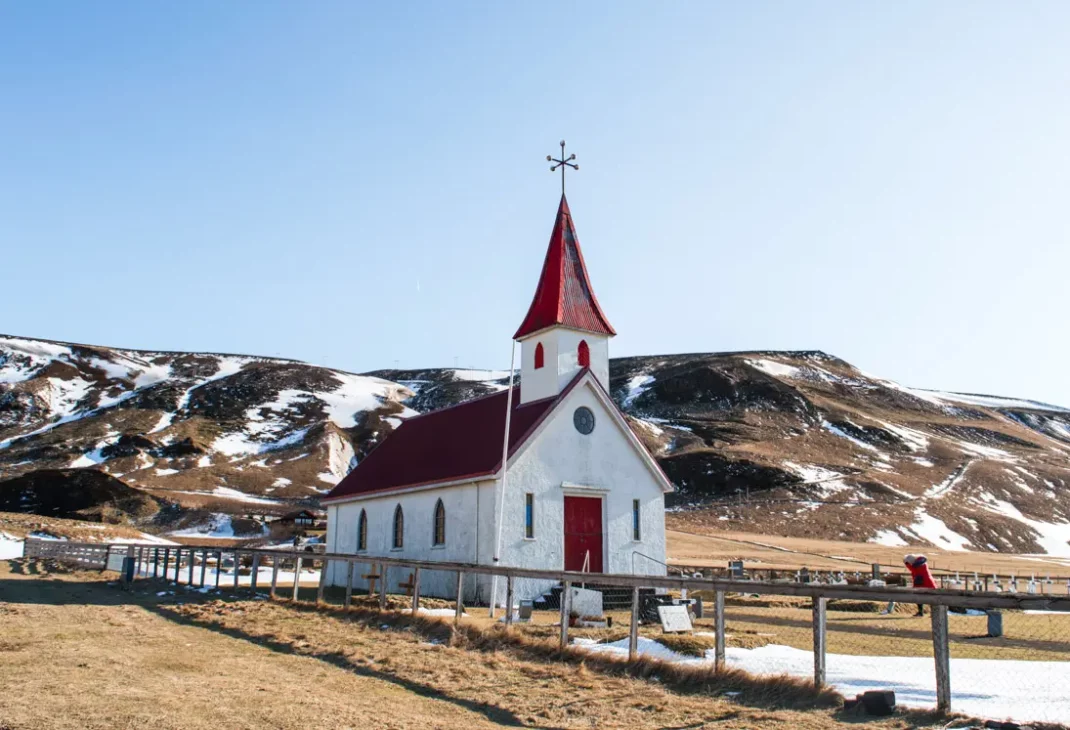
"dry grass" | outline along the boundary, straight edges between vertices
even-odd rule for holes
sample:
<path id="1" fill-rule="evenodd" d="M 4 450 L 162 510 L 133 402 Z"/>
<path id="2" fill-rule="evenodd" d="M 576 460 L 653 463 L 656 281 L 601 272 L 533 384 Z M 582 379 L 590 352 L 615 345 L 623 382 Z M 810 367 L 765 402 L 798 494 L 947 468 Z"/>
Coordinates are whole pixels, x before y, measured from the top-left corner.
<path id="1" fill-rule="evenodd" d="M 903 555 L 910 552 L 927 554 L 931 567 L 937 570 L 956 571 L 971 574 L 976 571 L 983 575 L 996 572 L 1002 575 L 1014 574 L 1022 576 L 1070 575 L 1067 559 L 999 553 L 943 551 L 930 545 L 903 547 L 888 547 L 876 544 L 736 532 L 719 532 L 690 522 L 687 513 L 666 513 L 668 551 L 670 563 L 681 566 L 725 568 L 729 560 L 743 560 L 748 568 L 793 571 L 804 565 L 817 570 L 868 573 L 870 564 L 877 563 L 901 571 Z"/>
<path id="2" fill-rule="evenodd" d="M 563 728 L 812 728 L 824 730 L 855 722 L 827 708 L 787 709 L 785 705 L 833 702 L 831 693 L 817 693 L 796 680 L 757 681 L 735 671 L 718 674 L 651 661 L 627 662 L 570 649 L 561 654 L 551 642 L 519 632 L 465 622 L 456 633 L 447 622 L 361 608 L 349 612 L 261 600 L 205 600 L 199 595 L 157 598 L 158 585 L 142 581 L 129 593 L 107 585 L 97 573 L 50 574 L 40 564 L 0 563 L 0 597 L 4 632 L 0 650 L 0 723 L 19 730 L 53 728 L 302 728 L 478 728 L 504 725 Z M 914 714 L 874 723 L 881 728 L 937 727 L 933 718 Z"/>
<path id="3" fill-rule="evenodd" d="M 116 539 L 136 539 L 145 537 L 145 533 L 134 528 L 126 526 L 48 517 L 32 514 L 0 512 L 0 532 L 4 532 L 19 538 L 24 538 L 31 532 L 42 532 L 57 537 L 63 537 L 74 541 L 87 542 L 105 542 Z"/>

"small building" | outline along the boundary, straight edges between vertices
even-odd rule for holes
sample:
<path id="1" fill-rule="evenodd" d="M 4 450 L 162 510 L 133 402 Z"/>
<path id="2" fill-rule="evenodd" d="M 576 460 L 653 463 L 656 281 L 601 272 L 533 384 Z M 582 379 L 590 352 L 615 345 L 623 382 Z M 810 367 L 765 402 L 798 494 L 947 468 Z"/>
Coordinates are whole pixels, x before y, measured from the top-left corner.
<path id="1" fill-rule="evenodd" d="M 665 575 L 664 496 L 673 486 L 635 435 L 609 395 L 609 339 L 616 334 L 594 296 L 566 198 L 562 195 L 544 264 L 530 309 L 513 338 L 520 343 L 520 386 L 406 420 L 361 462 L 322 500 L 327 508 L 327 550 L 331 552 L 414 559 L 557 570 Z M 427 570 L 421 574 L 422 593 L 450 598 L 455 593 L 454 574 Z M 489 602 L 492 583 L 490 576 L 468 575 L 464 589 L 466 601 Z M 536 598 L 553 586 L 545 581 L 517 580 L 517 599 Z M 333 563 L 328 582 L 344 586 L 347 571 Z M 388 589 L 398 590 L 408 571 L 394 570 L 389 576 Z M 507 408 L 511 408 L 505 471 L 502 462 Z M 496 604 L 504 600 L 504 581 L 498 581 Z M 362 577 L 354 585 L 367 588 Z"/>
<path id="2" fill-rule="evenodd" d="M 309 510 L 306 509 L 289 513 L 280 517 L 272 522 L 273 525 L 293 525 L 296 527 L 304 529 L 313 528 L 317 521 L 317 516 Z"/>

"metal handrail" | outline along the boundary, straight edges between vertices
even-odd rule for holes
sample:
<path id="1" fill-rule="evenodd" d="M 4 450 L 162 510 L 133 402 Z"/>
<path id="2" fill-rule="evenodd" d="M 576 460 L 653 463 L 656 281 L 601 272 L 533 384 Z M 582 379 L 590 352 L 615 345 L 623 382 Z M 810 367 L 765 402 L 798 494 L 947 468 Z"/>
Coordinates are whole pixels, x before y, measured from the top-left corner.
<path id="1" fill-rule="evenodd" d="M 638 555 L 659 564 L 666 568 L 667 573 L 671 570 L 677 570 L 682 577 L 687 577 L 685 571 L 681 568 L 672 566 L 657 559 L 633 549 L 631 556 L 631 572 L 635 575 L 635 556 Z"/>

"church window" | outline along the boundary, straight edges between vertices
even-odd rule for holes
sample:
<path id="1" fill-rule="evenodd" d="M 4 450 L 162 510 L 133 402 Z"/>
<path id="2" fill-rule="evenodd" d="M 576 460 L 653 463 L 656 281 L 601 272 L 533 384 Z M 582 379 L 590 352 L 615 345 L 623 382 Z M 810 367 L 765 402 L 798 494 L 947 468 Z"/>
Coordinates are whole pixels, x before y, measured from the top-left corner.
<path id="1" fill-rule="evenodd" d="M 586 340 L 581 340 L 578 347 L 578 362 L 580 367 L 590 367 L 590 351 Z"/>
<path id="2" fill-rule="evenodd" d="M 534 497 L 533 493 L 525 493 L 525 538 L 530 539 L 534 539 Z"/>
<path id="3" fill-rule="evenodd" d="M 633 502 L 633 541 L 641 541 L 641 513 L 640 500 L 636 499 Z"/>
<path id="4" fill-rule="evenodd" d="M 394 515 L 393 534 L 393 549 L 400 549 L 403 547 L 404 535 L 404 517 L 401 505 L 397 505 Z"/>
<path id="5" fill-rule="evenodd" d="M 445 544 L 446 516 L 443 501 L 439 499 L 435 507 L 434 516 L 433 545 L 440 546 Z"/>
<path id="6" fill-rule="evenodd" d="M 544 367 L 544 349 L 543 345 L 540 341 L 536 346 L 534 356 L 534 368 L 537 369 Z"/>
<path id="7" fill-rule="evenodd" d="M 595 425 L 595 418 L 593 412 L 585 406 L 581 406 L 574 411 L 574 427 L 582 434 L 587 435 L 593 432 Z"/>
<path id="8" fill-rule="evenodd" d="M 357 551 L 363 551 L 367 550 L 367 518 L 366 511 L 362 508 L 358 522 L 357 545 Z"/>

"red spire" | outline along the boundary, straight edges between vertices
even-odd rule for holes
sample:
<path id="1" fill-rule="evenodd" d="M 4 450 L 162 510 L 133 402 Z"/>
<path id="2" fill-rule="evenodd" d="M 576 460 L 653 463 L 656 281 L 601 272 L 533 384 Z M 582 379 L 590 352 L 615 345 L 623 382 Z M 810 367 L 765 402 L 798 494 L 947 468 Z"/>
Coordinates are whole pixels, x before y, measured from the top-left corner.
<path id="1" fill-rule="evenodd" d="M 611 336 L 616 334 L 599 306 L 590 283 L 566 198 L 563 194 L 536 291 L 528 313 L 513 338 L 518 340 L 537 331 L 556 325 Z"/>

